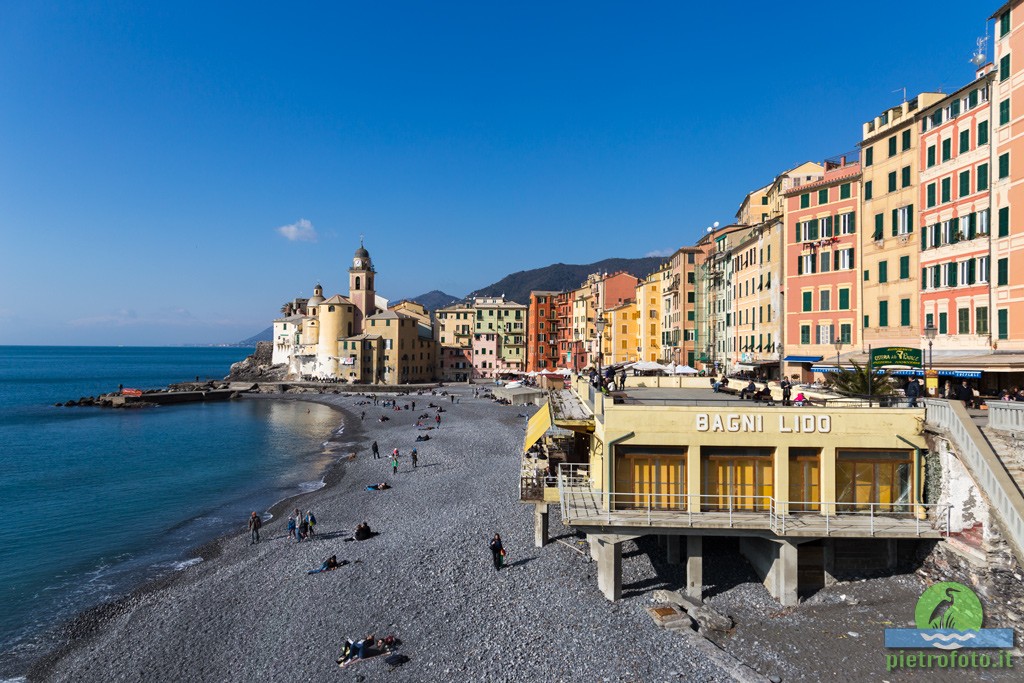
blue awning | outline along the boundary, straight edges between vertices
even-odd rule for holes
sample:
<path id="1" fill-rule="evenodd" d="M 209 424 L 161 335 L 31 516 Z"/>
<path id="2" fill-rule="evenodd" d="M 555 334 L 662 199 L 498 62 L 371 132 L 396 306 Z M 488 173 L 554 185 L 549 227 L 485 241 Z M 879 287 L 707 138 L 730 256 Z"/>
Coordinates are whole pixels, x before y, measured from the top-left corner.
<path id="1" fill-rule="evenodd" d="M 821 356 L 788 356 L 783 359 L 787 362 L 804 363 L 813 363 L 821 361 L 823 357 Z"/>
<path id="2" fill-rule="evenodd" d="M 953 370 L 939 369 L 937 372 L 938 376 L 949 377 L 953 377 L 963 379 L 980 379 L 982 375 L 982 371 Z M 902 369 L 898 370 L 892 370 L 887 373 L 894 376 L 911 376 L 924 377 L 924 372 L 919 369 Z M 811 372 L 820 373 L 833 373 L 838 371 L 837 366 L 822 366 L 816 365 L 811 368 Z M 885 372 L 883 369 L 876 369 L 874 374 L 881 374 Z M 853 371 L 853 367 L 844 367 L 843 370 L 848 371 Z"/>

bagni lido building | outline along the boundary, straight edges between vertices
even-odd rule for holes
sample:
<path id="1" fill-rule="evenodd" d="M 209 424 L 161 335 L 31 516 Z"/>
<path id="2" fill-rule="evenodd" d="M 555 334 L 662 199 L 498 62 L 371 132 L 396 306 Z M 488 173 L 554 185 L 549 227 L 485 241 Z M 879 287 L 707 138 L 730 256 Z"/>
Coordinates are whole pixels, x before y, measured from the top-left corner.
<path id="1" fill-rule="evenodd" d="M 703 583 L 702 542 L 705 537 L 730 537 L 762 577 L 771 593 L 785 605 L 797 604 L 799 593 L 816 590 L 848 570 L 862 569 L 873 561 L 884 568 L 915 550 L 919 538 L 938 538 L 946 521 L 941 509 L 924 504 L 925 449 L 923 409 L 867 407 L 800 407 L 766 406 L 710 393 L 709 388 L 665 390 L 637 388 L 614 400 L 594 393 L 584 381 L 571 390 L 556 391 L 531 421 L 526 447 L 550 424 L 576 432 L 557 477 L 549 476 L 542 498 L 560 504 L 563 522 L 587 534 L 598 566 L 598 585 L 609 600 L 621 597 L 621 543 L 643 536 L 660 535 L 670 563 L 686 562 L 688 593 L 699 598 Z M 538 544 L 547 533 L 546 504 L 539 494 L 522 498 L 537 505 Z"/>

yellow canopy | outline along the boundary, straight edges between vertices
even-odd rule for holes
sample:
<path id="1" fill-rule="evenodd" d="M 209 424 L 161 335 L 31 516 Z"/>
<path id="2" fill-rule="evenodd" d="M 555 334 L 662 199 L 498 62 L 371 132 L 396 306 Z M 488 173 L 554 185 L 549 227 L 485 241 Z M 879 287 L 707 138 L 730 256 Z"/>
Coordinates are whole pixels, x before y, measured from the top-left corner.
<path id="1" fill-rule="evenodd" d="M 551 414 L 548 402 L 545 402 L 535 414 L 529 418 L 523 450 L 524 454 L 552 427 L 552 421 Z"/>

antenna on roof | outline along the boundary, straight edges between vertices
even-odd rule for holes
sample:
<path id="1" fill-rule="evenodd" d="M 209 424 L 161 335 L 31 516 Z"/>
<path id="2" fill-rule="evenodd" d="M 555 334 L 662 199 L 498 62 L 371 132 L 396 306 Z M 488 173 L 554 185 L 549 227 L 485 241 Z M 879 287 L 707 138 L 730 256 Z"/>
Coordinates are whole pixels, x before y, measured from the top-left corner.
<path id="1" fill-rule="evenodd" d="M 898 92 L 902 92 L 903 98 L 903 103 L 907 103 L 906 89 L 905 85 L 892 91 L 890 91 L 894 93 Z"/>
<path id="2" fill-rule="evenodd" d="M 974 52 L 970 61 L 976 67 L 980 67 L 986 60 L 985 47 L 988 40 L 988 35 L 976 38 L 976 51 Z"/>

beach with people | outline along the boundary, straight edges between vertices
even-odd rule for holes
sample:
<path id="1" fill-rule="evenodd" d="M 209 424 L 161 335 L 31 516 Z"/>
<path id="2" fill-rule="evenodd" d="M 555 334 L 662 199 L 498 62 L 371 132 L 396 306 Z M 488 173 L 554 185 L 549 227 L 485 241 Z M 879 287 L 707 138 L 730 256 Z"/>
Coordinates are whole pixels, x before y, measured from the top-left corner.
<path id="1" fill-rule="evenodd" d="M 79 681 L 158 680 L 248 681 L 257 680 L 322 680 L 335 675 L 345 642 L 363 640 L 367 634 L 396 637 L 409 661 L 393 669 L 381 656 L 347 665 L 341 677 L 365 676 L 369 680 L 421 681 L 440 676 L 453 680 L 675 680 L 679 671 L 692 681 L 726 680 L 721 670 L 672 633 L 654 627 L 646 613 L 628 603 L 649 600 L 639 593 L 620 604 L 608 603 L 595 588 L 595 567 L 570 532 L 558 526 L 553 535 L 566 537 L 541 549 L 533 546 L 532 507 L 518 503 L 518 470 L 528 407 L 501 405 L 488 398 L 473 398 L 473 387 L 440 388 L 454 395 L 418 396 L 300 395 L 339 409 L 347 439 L 360 444 L 326 475 L 324 488 L 279 503 L 264 512 L 257 544 L 245 517 L 223 537 L 199 550 L 202 561 L 124 598 L 84 613 L 67 626 L 65 647 L 37 664 L 29 673 L 29 680 Z M 286 525 L 296 509 L 316 515 L 315 534 L 299 541 Z M 644 581 L 651 566 L 643 557 L 623 563 L 626 582 Z M 506 553 L 501 571 L 495 571 L 490 542 L 499 533 Z M 370 447 L 375 440 L 384 454 L 399 450 L 397 474 L 387 458 L 374 458 Z M 354 540 L 357 526 L 365 522 L 373 532 L 366 540 Z M 244 400 L 298 400 L 295 396 L 277 395 Z M 333 557 L 340 566 L 311 574 Z M 408 454 L 417 447 L 417 467 Z"/>

